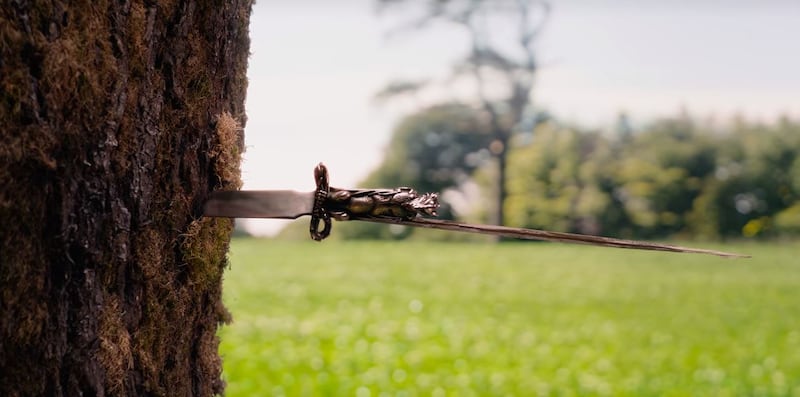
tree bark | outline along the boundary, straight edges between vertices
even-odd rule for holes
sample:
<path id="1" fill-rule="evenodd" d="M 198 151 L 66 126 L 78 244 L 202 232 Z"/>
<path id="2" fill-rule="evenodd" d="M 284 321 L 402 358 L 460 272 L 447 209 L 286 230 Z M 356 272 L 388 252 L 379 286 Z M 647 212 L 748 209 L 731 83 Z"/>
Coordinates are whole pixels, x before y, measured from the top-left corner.
<path id="1" fill-rule="evenodd" d="M 3 1 L 0 10 L 0 270 L 0 396 L 153 395 L 214 395 L 224 391 L 216 330 L 229 317 L 221 302 L 221 282 L 233 222 L 200 217 L 203 200 L 211 190 L 239 187 L 239 155 L 242 150 L 249 19 L 252 0 L 212 1 L 76 1 Z"/>

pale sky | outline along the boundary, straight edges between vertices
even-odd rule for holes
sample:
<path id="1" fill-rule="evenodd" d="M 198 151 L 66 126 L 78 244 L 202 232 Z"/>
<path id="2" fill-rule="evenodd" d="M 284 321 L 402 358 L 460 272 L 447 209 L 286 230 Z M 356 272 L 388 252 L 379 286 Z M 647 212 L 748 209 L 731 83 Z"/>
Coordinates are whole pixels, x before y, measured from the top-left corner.
<path id="1" fill-rule="evenodd" d="M 635 122 L 676 114 L 682 107 L 700 117 L 713 115 L 721 119 L 737 113 L 767 122 L 782 113 L 800 117 L 800 1 L 785 0 L 611 1 L 554 0 L 552 15 L 536 48 L 542 65 L 533 94 L 533 105 L 551 112 L 558 118 L 588 126 L 608 126 L 624 110 Z M 394 124 L 412 108 L 409 101 L 378 107 L 371 97 L 389 81 L 399 78 L 443 78 L 468 43 L 460 31 L 445 25 L 426 32 L 386 38 L 386 34 L 397 20 L 375 14 L 372 0 L 304 1 L 258 0 L 251 15 L 251 51 L 247 100 L 246 152 L 243 165 L 244 188 L 313 190 L 312 168 L 321 160 L 330 168 L 332 186 L 352 187 L 380 163 Z M 287 221 L 247 220 L 246 227 L 256 232 L 272 232 Z"/>

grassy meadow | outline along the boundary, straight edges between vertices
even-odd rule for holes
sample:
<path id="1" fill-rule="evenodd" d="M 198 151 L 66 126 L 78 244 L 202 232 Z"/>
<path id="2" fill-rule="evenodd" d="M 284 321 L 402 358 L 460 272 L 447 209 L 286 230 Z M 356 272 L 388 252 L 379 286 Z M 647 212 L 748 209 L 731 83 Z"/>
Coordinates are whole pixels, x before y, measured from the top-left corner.
<path id="1" fill-rule="evenodd" d="M 241 238 L 232 242 L 231 267 L 225 273 L 224 300 L 235 321 L 220 331 L 227 396 L 566 396 L 578 395 L 649 396 L 800 396 L 800 248 L 791 244 L 749 244 L 706 247 L 753 254 L 753 259 L 733 260 L 701 255 L 675 254 L 540 243 L 491 244 L 400 242 L 287 242 Z"/>

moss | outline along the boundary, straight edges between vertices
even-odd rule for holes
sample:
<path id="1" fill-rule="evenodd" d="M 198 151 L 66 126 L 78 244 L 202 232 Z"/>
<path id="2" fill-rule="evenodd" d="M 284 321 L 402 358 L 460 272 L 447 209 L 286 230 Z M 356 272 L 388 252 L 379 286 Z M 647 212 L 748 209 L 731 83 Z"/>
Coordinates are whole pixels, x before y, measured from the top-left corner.
<path id="1" fill-rule="evenodd" d="M 242 128 L 240 123 L 228 112 L 223 112 L 217 118 L 216 126 L 215 130 L 217 139 L 209 154 L 214 161 L 214 169 L 219 180 L 222 188 L 233 189 L 238 189 L 242 186 L 240 166 L 242 150 L 240 150 L 242 139 Z"/>
<path id="2" fill-rule="evenodd" d="M 131 337 L 124 325 L 119 297 L 111 296 L 106 302 L 100 315 L 98 335 L 99 343 L 98 361 L 106 373 L 105 386 L 111 393 L 118 393 L 121 389 L 127 372 L 133 365 L 133 359 L 131 349 Z"/>
<path id="3" fill-rule="evenodd" d="M 147 43 L 145 41 L 149 32 L 147 31 L 148 23 L 147 18 L 148 10 L 140 3 L 135 2 L 131 4 L 129 20 L 130 34 L 131 43 L 130 44 L 130 51 L 135 54 L 141 54 L 146 52 Z M 130 71 L 132 78 L 140 78 L 146 75 L 147 66 L 145 65 L 146 60 L 138 57 L 133 57 L 129 65 Z M 155 12 L 154 9 L 149 12 Z"/>
<path id="4" fill-rule="evenodd" d="M 166 243 L 156 231 L 152 228 L 147 228 L 137 235 L 134 241 L 134 257 L 138 258 L 137 264 L 139 268 L 139 272 L 143 277 L 145 281 L 160 276 L 161 266 L 164 262 L 164 258 L 167 250 Z"/>
<path id="5" fill-rule="evenodd" d="M 207 100 L 211 98 L 213 93 L 213 89 L 206 75 L 202 75 L 195 78 L 189 81 L 189 89 L 192 93 L 196 100 Z"/>
<path id="6" fill-rule="evenodd" d="M 223 270 L 227 264 L 227 257 L 230 235 L 233 229 L 233 221 L 226 218 L 212 218 L 204 217 L 190 223 L 185 234 L 181 235 L 180 252 L 188 268 L 188 277 L 191 285 L 203 288 L 208 288 L 221 282 Z"/>

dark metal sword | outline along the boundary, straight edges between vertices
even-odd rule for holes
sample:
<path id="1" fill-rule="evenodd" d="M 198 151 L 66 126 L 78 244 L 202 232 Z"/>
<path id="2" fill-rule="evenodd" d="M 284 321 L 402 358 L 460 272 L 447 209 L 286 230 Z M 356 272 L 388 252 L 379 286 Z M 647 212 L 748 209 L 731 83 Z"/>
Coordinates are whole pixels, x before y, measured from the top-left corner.
<path id="1" fill-rule="evenodd" d="M 585 244 L 609 247 L 674 252 L 707 254 L 725 257 L 750 257 L 746 255 L 648 242 L 579 234 L 489 225 L 478 225 L 428 218 L 435 215 L 439 205 L 437 193 L 418 194 L 414 189 L 404 187 L 393 189 L 341 189 L 329 186 L 327 169 L 321 162 L 314 171 L 317 190 L 310 192 L 299 192 L 288 190 L 258 191 L 220 191 L 212 193 L 204 207 L 204 215 L 212 217 L 294 219 L 307 215 L 311 216 L 310 234 L 313 240 L 321 241 L 330 234 L 333 220 L 354 220 L 493 235 L 513 238 Z"/>

